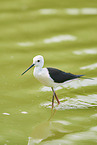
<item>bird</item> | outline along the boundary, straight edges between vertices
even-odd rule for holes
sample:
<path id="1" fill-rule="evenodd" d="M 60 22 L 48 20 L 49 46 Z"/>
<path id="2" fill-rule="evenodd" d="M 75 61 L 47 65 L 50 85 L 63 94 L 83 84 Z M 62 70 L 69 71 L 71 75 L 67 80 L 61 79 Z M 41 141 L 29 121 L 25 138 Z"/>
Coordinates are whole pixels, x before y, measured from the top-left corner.
<path id="1" fill-rule="evenodd" d="M 60 102 L 58 98 L 54 89 L 58 86 L 60 86 L 64 84 L 65 82 L 79 78 L 80 78 L 85 75 L 77 75 L 70 73 L 65 72 L 61 70 L 54 68 L 51 67 L 43 68 L 44 64 L 44 60 L 43 56 L 39 55 L 38 55 L 33 58 L 33 62 L 30 67 L 29 67 L 20 75 L 24 75 L 27 71 L 33 67 L 35 67 L 33 73 L 34 77 L 40 82 L 44 85 L 50 87 L 51 87 L 53 93 L 52 102 L 52 109 L 54 106 L 54 96 L 56 99 L 58 104 L 60 104 Z"/>

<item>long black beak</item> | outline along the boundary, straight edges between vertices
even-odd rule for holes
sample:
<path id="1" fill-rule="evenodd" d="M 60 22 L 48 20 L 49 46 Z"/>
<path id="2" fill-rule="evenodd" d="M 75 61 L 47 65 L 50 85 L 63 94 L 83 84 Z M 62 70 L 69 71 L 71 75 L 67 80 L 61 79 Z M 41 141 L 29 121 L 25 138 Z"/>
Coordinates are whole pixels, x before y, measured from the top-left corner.
<path id="1" fill-rule="evenodd" d="M 32 64 L 31 66 L 24 71 L 21 75 L 23 75 L 31 68 L 36 64 Z"/>

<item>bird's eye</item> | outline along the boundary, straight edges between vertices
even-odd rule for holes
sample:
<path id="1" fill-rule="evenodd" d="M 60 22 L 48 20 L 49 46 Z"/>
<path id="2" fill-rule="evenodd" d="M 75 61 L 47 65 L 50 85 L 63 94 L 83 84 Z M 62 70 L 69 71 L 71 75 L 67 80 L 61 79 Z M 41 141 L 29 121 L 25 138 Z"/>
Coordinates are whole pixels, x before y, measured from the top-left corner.
<path id="1" fill-rule="evenodd" d="M 37 62 L 40 62 L 40 60 L 37 60 Z"/>

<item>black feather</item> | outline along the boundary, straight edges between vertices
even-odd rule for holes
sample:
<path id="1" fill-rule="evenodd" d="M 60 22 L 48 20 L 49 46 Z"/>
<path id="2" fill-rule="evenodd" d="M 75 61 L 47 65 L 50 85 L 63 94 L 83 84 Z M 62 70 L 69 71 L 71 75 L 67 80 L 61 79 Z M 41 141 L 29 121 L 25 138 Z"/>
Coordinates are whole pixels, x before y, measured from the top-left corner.
<path id="1" fill-rule="evenodd" d="M 62 83 L 67 81 L 70 80 L 74 79 L 79 78 L 82 76 L 85 76 L 83 75 L 76 75 L 69 73 L 67 73 L 58 69 L 52 68 L 47 68 L 50 76 L 54 81 L 56 83 Z"/>

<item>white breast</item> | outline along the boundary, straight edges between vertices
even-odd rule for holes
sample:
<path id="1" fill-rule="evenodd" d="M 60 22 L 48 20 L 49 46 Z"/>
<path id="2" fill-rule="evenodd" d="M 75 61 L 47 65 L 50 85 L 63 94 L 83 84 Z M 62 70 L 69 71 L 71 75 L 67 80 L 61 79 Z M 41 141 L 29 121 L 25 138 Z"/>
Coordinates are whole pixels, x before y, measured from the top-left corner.
<path id="1" fill-rule="evenodd" d="M 48 68 L 41 68 L 41 69 L 37 67 L 34 68 L 34 74 L 33 72 L 34 77 L 38 80 L 43 84 L 46 86 L 52 87 L 56 85 L 55 84 L 53 80 L 53 79 L 50 78 L 49 73 L 47 69 Z"/>

